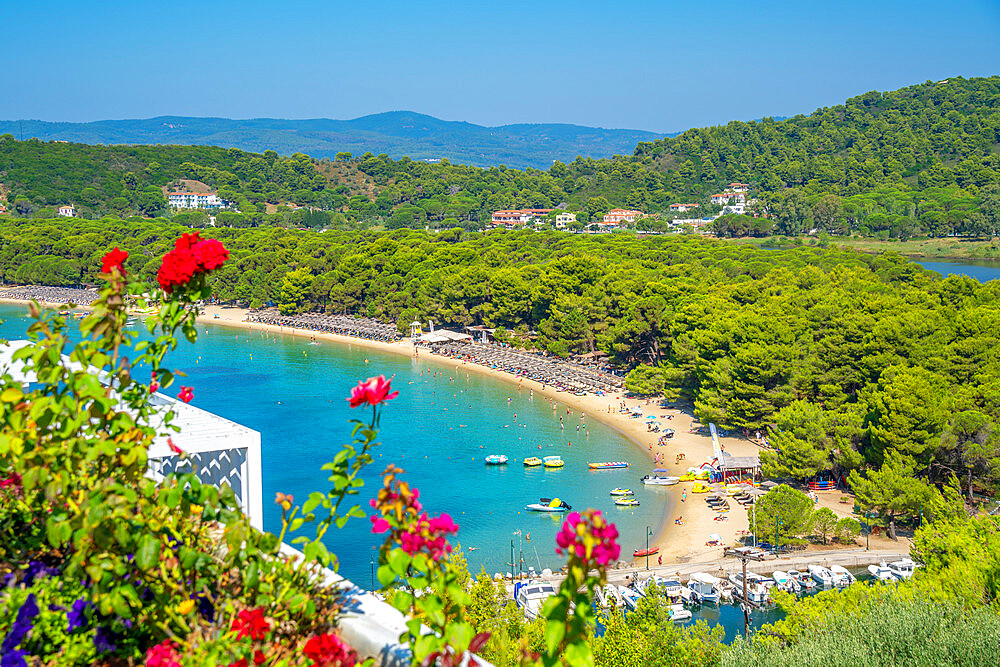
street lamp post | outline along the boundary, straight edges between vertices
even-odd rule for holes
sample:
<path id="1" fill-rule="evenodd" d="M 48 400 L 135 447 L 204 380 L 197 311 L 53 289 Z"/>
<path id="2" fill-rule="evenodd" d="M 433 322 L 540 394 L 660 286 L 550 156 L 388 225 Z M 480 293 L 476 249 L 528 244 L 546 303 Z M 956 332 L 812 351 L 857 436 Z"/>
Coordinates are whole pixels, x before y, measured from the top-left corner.
<path id="1" fill-rule="evenodd" d="M 649 537 L 653 534 L 649 526 L 647 526 L 646 535 L 646 569 L 649 570 Z"/>
<path id="2" fill-rule="evenodd" d="M 775 522 L 775 542 L 774 549 L 776 554 L 778 553 L 779 539 L 779 525 L 783 525 L 783 521 L 776 517 Z"/>
<path id="3" fill-rule="evenodd" d="M 374 583 L 375 569 L 374 556 L 372 555 L 370 556 L 371 570 L 371 586 L 370 590 L 374 591 Z"/>

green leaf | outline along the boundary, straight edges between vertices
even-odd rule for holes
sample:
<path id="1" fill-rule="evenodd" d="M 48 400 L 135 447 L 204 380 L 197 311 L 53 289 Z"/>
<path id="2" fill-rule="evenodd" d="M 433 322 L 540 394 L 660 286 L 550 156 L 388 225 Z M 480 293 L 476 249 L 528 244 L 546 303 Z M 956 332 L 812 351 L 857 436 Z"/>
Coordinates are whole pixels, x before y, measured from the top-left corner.
<path id="1" fill-rule="evenodd" d="M 302 509 L 303 513 L 312 513 L 320 504 L 325 498 L 324 494 L 315 490 L 310 495 L 308 500 L 303 504 Z"/>
<path id="2" fill-rule="evenodd" d="M 390 551 L 387 558 L 389 566 L 397 575 L 401 576 L 405 575 L 412 559 L 409 554 L 399 548 L 397 548 Z"/>
<path id="3" fill-rule="evenodd" d="M 570 666 L 577 667 L 592 667 L 594 664 L 594 658 L 590 647 L 585 641 L 580 641 L 568 645 L 565 650 L 564 657 Z"/>
<path id="4" fill-rule="evenodd" d="M 544 635 L 547 653 L 554 654 L 556 650 L 559 646 L 565 635 L 566 629 L 565 623 L 560 620 L 553 620 L 547 622 Z"/>
<path id="5" fill-rule="evenodd" d="M 143 570 L 147 570 L 153 567 L 157 563 L 160 552 L 160 541 L 155 537 L 149 534 L 145 534 L 140 538 L 138 548 L 135 554 L 135 561 L 137 566 Z"/>
<path id="6" fill-rule="evenodd" d="M 376 576 L 382 587 L 386 587 L 397 579 L 396 573 L 387 565 L 380 565 L 377 570 Z"/>

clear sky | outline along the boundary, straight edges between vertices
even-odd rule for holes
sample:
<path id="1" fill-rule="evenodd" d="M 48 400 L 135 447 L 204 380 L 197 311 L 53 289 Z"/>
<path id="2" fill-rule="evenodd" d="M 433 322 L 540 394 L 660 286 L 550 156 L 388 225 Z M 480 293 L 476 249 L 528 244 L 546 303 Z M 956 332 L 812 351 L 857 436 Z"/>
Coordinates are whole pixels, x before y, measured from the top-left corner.
<path id="1" fill-rule="evenodd" d="M 982 76 L 1000 73 L 1000 0 L 905 1 L 858 0 L 725 2 L 703 0 L 631 2 L 625 0 L 528 2 L 344 1 L 172 1 L 4 0 L 2 13 L 0 118 L 77 121 L 166 115 L 303 118 L 348 118 L 384 111 L 405 109 L 487 125 L 527 122 L 561 122 L 665 132 L 769 115 L 789 116 L 838 103 L 853 95 L 953 76 Z"/>

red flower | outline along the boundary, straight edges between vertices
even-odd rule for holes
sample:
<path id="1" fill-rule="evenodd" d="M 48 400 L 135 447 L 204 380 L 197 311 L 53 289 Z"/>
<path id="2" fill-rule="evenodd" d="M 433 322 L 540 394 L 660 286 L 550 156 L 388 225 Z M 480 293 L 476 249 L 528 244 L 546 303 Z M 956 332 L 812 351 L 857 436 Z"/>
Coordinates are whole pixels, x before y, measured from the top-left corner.
<path id="1" fill-rule="evenodd" d="M 116 246 L 112 251 L 108 252 L 103 258 L 102 263 L 102 273 L 110 273 L 113 268 L 117 268 L 123 277 L 125 273 L 123 265 L 124 261 L 128 258 L 128 253 L 120 250 Z"/>
<path id="2" fill-rule="evenodd" d="M 149 648 L 146 653 L 146 659 L 145 663 L 146 667 L 180 667 L 177 654 L 172 643 L 169 639 L 162 642 Z"/>
<path id="3" fill-rule="evenodd" d="M 174 443 L 171 438 L 168 437 L 167 443 L 171 451 L 176 454 L 181 455 L 184 453 L 183 450 Z"/>
<path id="4" fill-rule="evenodd" d="M 230 252 L 217 240 L 213 239 L 207 239 L 199 242 L 192 247 L 191 251 L 201 270 L 208 271 L 221 267 L 228 257 Z"/>
<path id="5" fill-rule="evenodd" d="M 253 657 L 253 665 L 261 665 L 266 661 L 266 657 L 260 650 L 256 650 Z M 245 658 L 241 658 L 231 664 L 227 667 L 249 667 L 249 661 Z"/>
<path id="6" fill-rule="evenodd" d="M 356 387 L 352 389 L 351 394 L 348 400 L 352 408 L 366 403 L 374 406 L 398 396 L 398 391 L 390 393 L 391 389 L 391 380 L 387 380 L 383 375 L 370 378 L 364 382 L 360 382 Z"/>
<path id="7" fill-rule="evenodd" d="M 355 664 L 357 657 L 356 652 L 352 649 L 337 636 L 330 634 L 322 634 L 310 638 L 303 647 L 303 653 L 315 663 L 310 667 L 329 667 L 340 666 L 349 667 Z"/>
<path id="8" fill-rule="evenodd" d="M 161 288 L 169 294 L 176 287 L 185 285 L 197 275 L 205 274 L 222 266 L 230 254 L 219 241 L 214 239 L 201 240 L 198 232 L 183 234 L 175 243 L 175 247 L 165 255 L 157 276 Z"/>
<path id="9" fill-rule="evenodd" d="M 180 253 L 175 250 L 166 254 L 157 275 L 160 286 L 168 293 L 172 292 L 174 287 L 187 284 L 198 270 L 198 264 L 192 255 L 188 252 Z"/>
<path id="10" fill-rule="evenodd" d="M 11 488 L 20 489 L 22 484 L 22 478 L 18 473 L 14 472 L 7 478 L 0 480 L 0 489 L 4 489 Z"/>
<path id="11" fill-rule="evenodd" d="M 185 403 L 189 403 L 193 398 L 193 390 L 191 387 L 181 386 L 181 390 L 178 395 L 178 399 Z"/>
<path id="12" fill-rule="evenodd" d="M 259 640 L 264 639 L 270 628 L 261 608 L 257 608 L 252 610 L 244 610 L 240 611 L 237 617 L 233 620 L 231 629 L 237 632 L 237 638 L 241 639 L 248 636 L 255 640 Z"/>
<path id="13" fill-rule="evenodd" d="M 149 389 L 150 393 L 155 393 L 159 388 L 159 384 L 157 380 L 156 371 L 151 371 L 151 377 Z"/>

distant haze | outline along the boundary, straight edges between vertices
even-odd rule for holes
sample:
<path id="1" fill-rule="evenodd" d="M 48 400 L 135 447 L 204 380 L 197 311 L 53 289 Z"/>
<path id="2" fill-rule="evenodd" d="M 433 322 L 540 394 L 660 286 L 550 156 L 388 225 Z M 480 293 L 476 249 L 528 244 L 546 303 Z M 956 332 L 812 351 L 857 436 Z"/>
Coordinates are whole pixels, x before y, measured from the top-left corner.
<path id="1" fill-rule="evenodd" d="M 233 120 L 229 119 L 165 116 L 147 119 L 108 120 L 80 123 L 35 121 L 0 121 L 0 134 L 9 133 L 20 139 L 60 140 L 91 144 L 167 144 L 233 147 L 256 152 L 272 150 L 285 155 L 301 152 L 316 158 L 334 157 L 337 152 L 348 151 L 355 155 L 385 153 L 394 158 L 433 159 L 485 167 L 502 164 L 510 167 L 547 169 L 554 160 L 570 161 L 581 155 L 587 157 L 606 157 L 617 154 L 631 154 L 638 142 L 658 139 L 668 135 L 640 130 L 594 128 L 567 124 L 523 124 L 488 127 L 465 122 L 443 120 L 427 115 L 406 111 L 395 111 L 346 120 L 320 119 L 301 120 L 263 119 Z"/>

